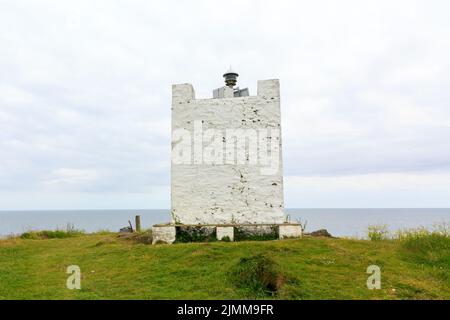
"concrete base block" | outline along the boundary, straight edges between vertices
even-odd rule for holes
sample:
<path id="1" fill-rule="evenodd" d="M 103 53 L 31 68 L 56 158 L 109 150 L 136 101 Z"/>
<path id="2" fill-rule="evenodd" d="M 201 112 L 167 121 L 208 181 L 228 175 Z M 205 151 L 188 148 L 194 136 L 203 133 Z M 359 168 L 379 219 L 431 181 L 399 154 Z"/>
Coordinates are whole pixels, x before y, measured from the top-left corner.
<path id="1" fill-rule="evenodd" d="M 275 238 L 279 236 L 279 239 L 292 238 L 298 238 L 302 237 L 302 231 L 301 226 L 297 224 L 251 225 L 241 225 L 237 224 L 235 225 L 158 225 L 154 225 L 152 229 L 152 244 L 162 243 L 171 244 L 176 242 L 177 232 L 181 232 L 183 228 L 187 230 L 202 231 L 204 233 L 210 229 L 216 232 L 216 236 L 219 241 L 226 237 L 233 241 L 235 240 L 235 228 L 237 228 L 237 241 L 243 240 L 241 232 L 253 239 L 256 236 L 261 236 L 274 234 Z"/>
<path id="2" fill-rule="evenodd" d="M 279 237 L 280 239 L 289 238 L 298 238 L 302 237 L 302 230 L 300 226 L 301 225 L 294 225 L 288 224 L 290 225 L 279 225 Z"/>
<path id="3" fill-rule="evenodd" d="M 152 244 L 160 243 L 164 243 L 171 244 L 176 241 L 176 227 L 174 226 L 153 226 L 152 231 L 152 238 L 153 236 Z"/>
<path id="4" fill-rule="evenodd" d="M 227 237 L 231 240 L 229 241 L 234 241 L 234 227 L 219 227 L 219 225 L 216 229 L 216 232 L 217 240 L 221 240 L 225 237 Z"/>

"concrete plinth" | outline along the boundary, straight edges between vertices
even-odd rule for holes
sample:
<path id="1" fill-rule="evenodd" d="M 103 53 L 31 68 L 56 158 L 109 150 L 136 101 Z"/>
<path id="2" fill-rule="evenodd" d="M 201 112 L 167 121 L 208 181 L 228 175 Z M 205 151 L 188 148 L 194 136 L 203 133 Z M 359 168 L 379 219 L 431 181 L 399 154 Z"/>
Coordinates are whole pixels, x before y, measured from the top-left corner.
<path id="1" fill-rule="evenodd" d="M 300 225 L 288 224 L 284 225 L 279 225 L 279 237 L 280 239 L 289 238 L 298 238 L 302 237 L 302 230 Z"/>
<path id="2" fill-rule="evenodd" d="M 227 237 L 231 240 L 229 241 L 234 241 L 234 227 L 219 227 L 219 225 L 216 229 L 216 232 L 217 240 L 221 240 L 225 237 Z"/>
<path id="3" fill-rule="evenodd" d="M 231 241 L 235 241 L 235 229 L 236 229 L 238 241 L 242 240 L 242 233 L 246 237 L 251 238 L 268 235 L 275 235 L 275 240 L 278 236 L 279 239 L 292 238 L 302 238 L 302 230 L 299 224 L 290 224 L 252 225 L 239 224 L 231 225 L 154 225 L 152 231 L 153 237 L 152 244 L 162 243 L 171 244 L 175 242 L 177 236 L 177 232 L 182 232 L 182 230 L 191 230 L 188 232 L 198 232 L 204 235 L 210 233 L 209 229 L 215 230 L 217 240 L 222 240 L 227 236 Z"/>
<path id="4" fill-rule="evenodd" d="M 174 226 L 153 226 L 152 231 L 152 238 L 153 236 L 152 244 L 162 243 L 171 244 L 176 241 L 176 227 Z"/>

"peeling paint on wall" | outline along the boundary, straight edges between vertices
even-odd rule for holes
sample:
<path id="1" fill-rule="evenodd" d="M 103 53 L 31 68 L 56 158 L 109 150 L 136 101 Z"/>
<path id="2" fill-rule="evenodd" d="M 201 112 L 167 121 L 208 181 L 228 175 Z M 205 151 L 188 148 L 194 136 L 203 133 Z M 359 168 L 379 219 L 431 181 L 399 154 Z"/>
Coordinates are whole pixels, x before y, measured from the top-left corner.
<path id="1" fill-rule="evenodd" d="M 194 160 L 192 164 L 181 164 L 172 162 L 171 175 L 171 199 L 173 222 L 185 224 L 223 224 L 232 223 L 261 224 L 284 223 L 283 181 L 281 147 L 281 135 L 266 136 L 263 142 L 278 146 L 279 154 L 274 174 L 262 174 L 265 163 L 252 164 L 247 146 L 236 145 L 236 154 L 245 153 L 245 163 L 232 163 L 206 164 L 198 160 L 198 151 L 195 146 L 190 149 L 190 157 Z M 258 81 L 258 96 L 212 99 L 196 99 L 193 87 L 189 84 L 174 85 L 172 107 L 172 132 L 181 129 L 194 133 L 195 123 L 200 123 L 203 133 L 209 129 L 221 130 L 225 133 L 227 129 L 267 129 L 280 130 L 280 101 L 278 80 Z M 228 137 L 224 134 L 219 140 L 226 146 Z M 172 146 L 172 160 L 174 157 L 174 140 Z M 207 146 L 208 141 L 202 141 L 202 147 Z M 258 155 L 261 150 L 258 146 Z"/>

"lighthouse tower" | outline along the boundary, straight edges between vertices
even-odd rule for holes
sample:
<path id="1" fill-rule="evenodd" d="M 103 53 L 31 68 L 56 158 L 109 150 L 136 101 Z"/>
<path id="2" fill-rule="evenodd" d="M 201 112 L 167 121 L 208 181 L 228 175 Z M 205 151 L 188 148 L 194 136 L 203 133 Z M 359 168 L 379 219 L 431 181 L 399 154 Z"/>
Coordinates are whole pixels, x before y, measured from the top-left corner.
<path id="1" fill-rule="evenodd" d="M 172 86 L 172 154 L 171 177 L 171 224 L 157 226 L 156 235 L 160 234 L 160 238 L 174 238 L 176 233 L 172 227 L 190 226 L 207 229 L 216 233 L 218 239 L 224 235 L 232 239 L 236 230 L 260 233 L 276 231 L 279 237 L 296 236 L 301 235 L 300 226 L 288 223 L 284 214 L 282 152 L 279 81 L 275 79 L 257 81 L 257 95 L 250 95 L 248 88 L 240 89 L 237 85 L 238 73 L 230 69 L 224 74 L 225 86 L 213 90 L 213 98 L 197 99 L 192 84 L 177 84 Z"/>

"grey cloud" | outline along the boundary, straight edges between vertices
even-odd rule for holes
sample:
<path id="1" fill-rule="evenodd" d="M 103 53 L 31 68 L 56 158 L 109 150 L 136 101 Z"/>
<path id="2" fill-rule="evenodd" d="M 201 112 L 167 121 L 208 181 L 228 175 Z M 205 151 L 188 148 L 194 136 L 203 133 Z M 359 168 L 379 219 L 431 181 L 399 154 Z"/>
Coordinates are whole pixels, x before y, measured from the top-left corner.
<path id="1" fill-rule="evenodd" d="M 231 64 L 241 75 L 239 83 L 256 93 L 256 79 L 281 78 L 285 174 L 289 176 L 334 175 L 393 172 L 450 171 L 450 107 L 449 26 L 446 14 L 450 8 L 446 1 L 380 1 L 369 4 L 358 1 L 280 2 L 266 1 L 215 3 L 211 2 L 145 1 L 121 4 L 108 1 L 34 2 L 3 1 L 0 15 L 0 192 L 42 192 L 46 194 L 59 192 L 118 193 L 146 193 L 154 186 L 167 186 L 169 182 L 170 154 L 170 87 L 172 83 L 192 82 L 198 97 L 210 97 L 212 89 L 222 85 L 221 73 Z"/>

